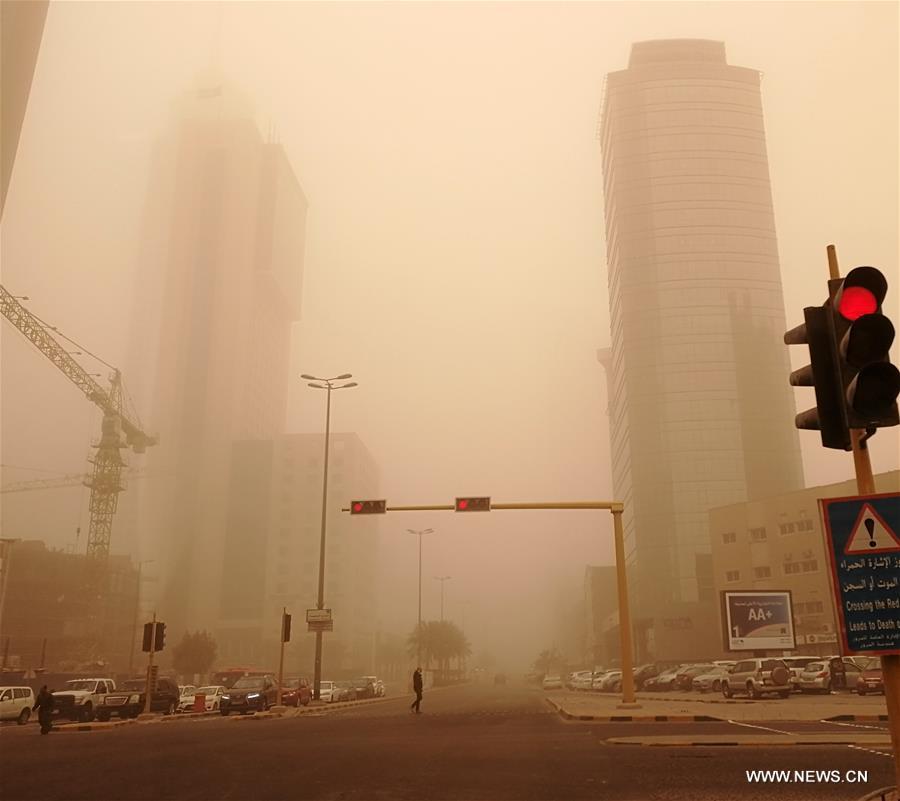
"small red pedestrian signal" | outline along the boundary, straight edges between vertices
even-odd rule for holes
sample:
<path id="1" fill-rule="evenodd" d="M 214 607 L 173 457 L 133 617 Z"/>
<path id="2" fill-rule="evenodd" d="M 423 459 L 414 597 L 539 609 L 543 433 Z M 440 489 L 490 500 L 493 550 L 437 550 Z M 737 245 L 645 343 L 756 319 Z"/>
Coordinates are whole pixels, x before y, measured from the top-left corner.
<path id="1" fill-rule="evenodd" d="M 381 499 L 379 500 L 360 500 L 352 501 L 350 505 L 350 510 L 351 514 L 382 514 L 386 513 L 386 500 Z"/>
<path id="2" fill-rule="evenodd" d="M 491 507 L 491 501 L 490 497 L 467 497 L 461 498 L 457 497 L 455 501 L 455 511 L 460 512 L 490 511 Z"/>

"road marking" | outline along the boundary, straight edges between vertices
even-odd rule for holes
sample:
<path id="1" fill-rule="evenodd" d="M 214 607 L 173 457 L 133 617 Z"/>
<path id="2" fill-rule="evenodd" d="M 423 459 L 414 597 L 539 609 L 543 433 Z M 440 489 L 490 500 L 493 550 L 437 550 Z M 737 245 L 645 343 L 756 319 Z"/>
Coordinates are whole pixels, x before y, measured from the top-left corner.
<path id="1" fill-rule="evenodd" d="M 763 726 L 738 722 L 733 720 L 729 720 L 726 722 L 739 726 L 763 730 L 770 732 L 794 736 L 794 733 L 789 731 L 780 730 Z"/>
<path id="2" fill-rule="evenodd" d="M 836 721 L 821 720 L 818 722 L 832 725 L 836 725 L 864 729 L 871 729 L 879 731 L 888 731 L 887 727 L 866 725 L 864 724 L 849 723 Z"/>
<path id="3" fill-rule="evenodd" d="M 849 745 L 848 748 L 856 750 L 864 751 L 872 754 L 884 756 L 889 758 L 893 758 L 893 754 L 890 752 L 884 752 L 868 748 L 866 748 L 854 745 Z"/>

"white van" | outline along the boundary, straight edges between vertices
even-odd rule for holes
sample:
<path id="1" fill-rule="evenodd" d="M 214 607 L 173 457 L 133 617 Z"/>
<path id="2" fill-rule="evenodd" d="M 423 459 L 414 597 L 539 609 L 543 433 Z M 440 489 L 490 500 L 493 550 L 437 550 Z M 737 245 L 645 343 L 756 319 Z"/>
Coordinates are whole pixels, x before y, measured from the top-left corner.
<path id="1" fill-rule="evenodd" d="M 35 701 L 35 697 L 32 688 L 25 686 L 8 686 L 0 688 L 0 720 L 16 720 L 19 725 L 23 725 L 28 722 Z"/>

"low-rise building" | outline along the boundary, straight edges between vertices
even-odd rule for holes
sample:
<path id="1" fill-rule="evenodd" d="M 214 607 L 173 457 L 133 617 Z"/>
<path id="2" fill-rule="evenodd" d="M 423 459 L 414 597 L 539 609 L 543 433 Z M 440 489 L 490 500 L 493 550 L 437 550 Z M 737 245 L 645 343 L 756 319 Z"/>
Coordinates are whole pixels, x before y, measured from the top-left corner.
<path id="1" fill-rule="evenodd" d="M 835 611 L 822 523 L 817 500 L 857 495 L 856 481 L 846 481 L 782 494 L 755 501 L 722 506 L 709 511 L 714 580 L 717 597 L 723 590 L 787 590 L 791 591 L 798 653 L 822 655 L 836 652 L 838 642 Z M 896 492 L 900 489 L 900 470 L 875 475 L 877 493 Z"/>

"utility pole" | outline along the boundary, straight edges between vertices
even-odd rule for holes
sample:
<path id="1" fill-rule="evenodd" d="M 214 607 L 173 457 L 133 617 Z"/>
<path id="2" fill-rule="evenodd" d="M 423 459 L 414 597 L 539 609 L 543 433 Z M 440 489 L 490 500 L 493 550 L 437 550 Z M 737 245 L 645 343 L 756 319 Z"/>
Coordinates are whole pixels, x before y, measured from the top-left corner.
<path id="1" fill-rule="evenodd" d="M 150 644 L 150 649 L 148 657 L 148 665 L 145 686 L 145 702 L 143 714 L 149 715 L 151 707 L 152 685 L 153 664 L 156 642 L 156 611 L 154 610 L 152 617 Z"/>
<path id="2" fill-rule="evenodd" d="M 282 691 L 284 680 L 284 659 L 286 628 L 286 622 L 287 618 L 286 607 L 283 607 L 280 630 L 280 651 L 277 694 L 276 705 L 282 706 Z"/>

